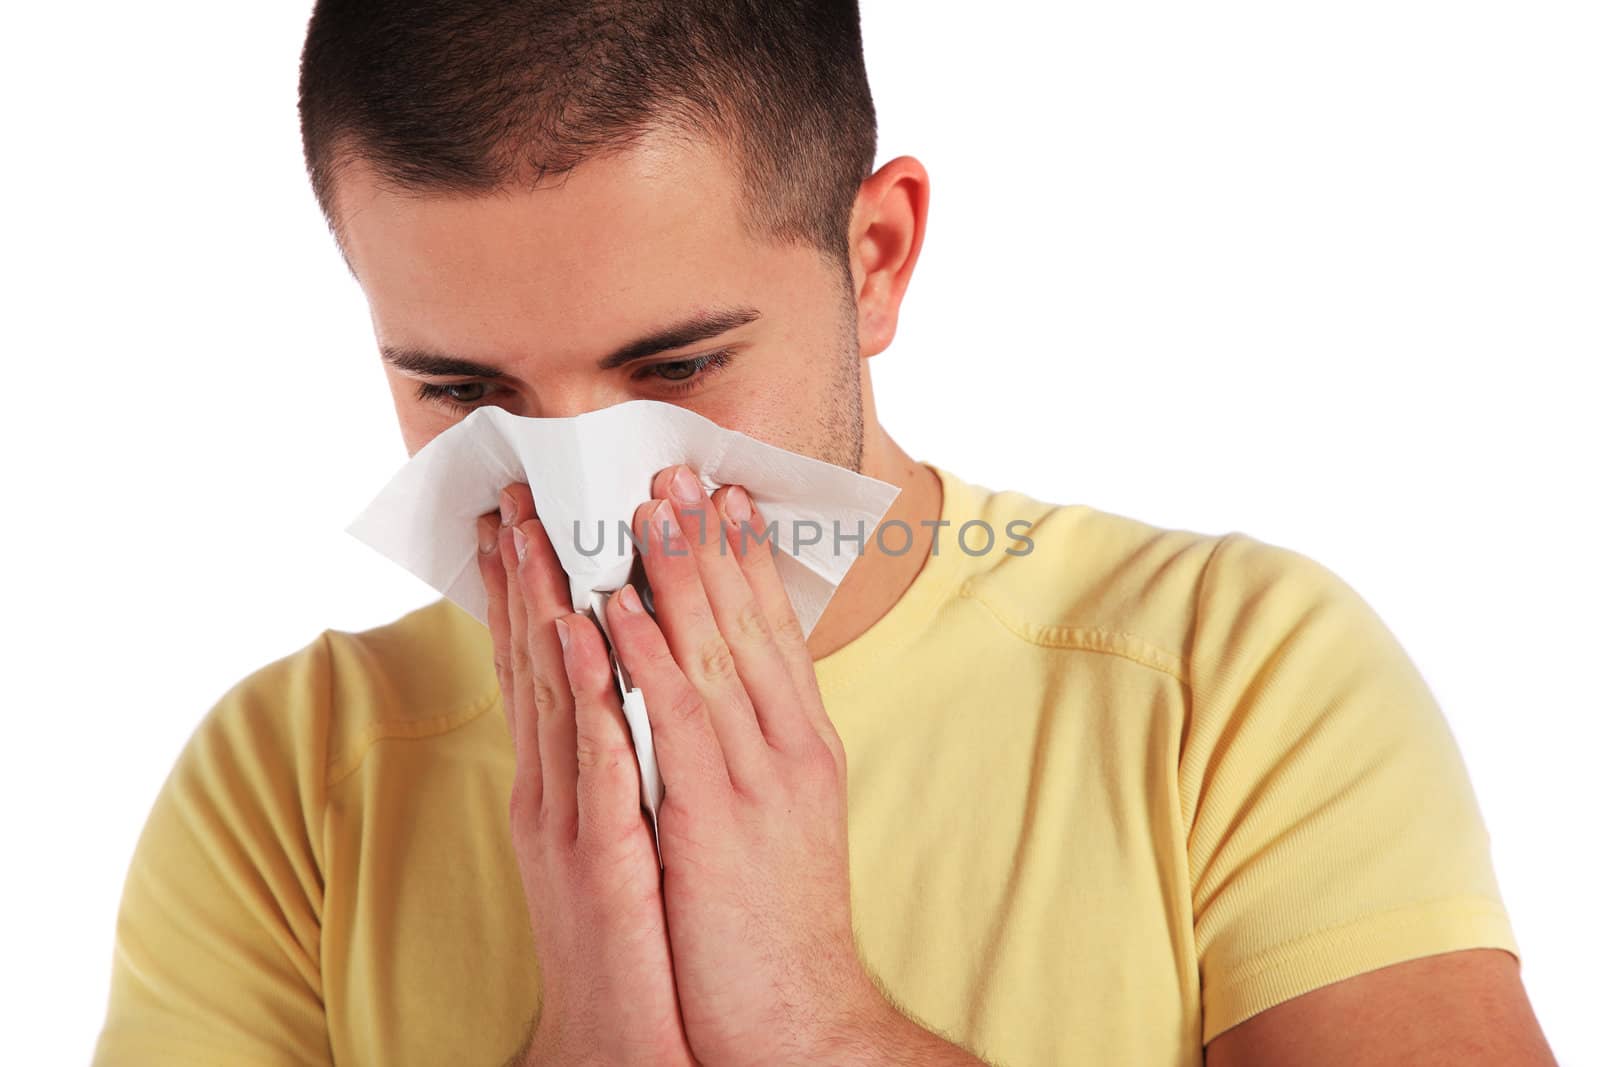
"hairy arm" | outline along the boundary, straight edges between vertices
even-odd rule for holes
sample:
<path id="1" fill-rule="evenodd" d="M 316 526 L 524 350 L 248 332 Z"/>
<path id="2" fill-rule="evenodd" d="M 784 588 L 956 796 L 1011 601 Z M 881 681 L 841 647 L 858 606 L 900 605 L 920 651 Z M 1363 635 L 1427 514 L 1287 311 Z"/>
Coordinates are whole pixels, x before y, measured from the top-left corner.
<path id="1" fill-rule="evenodd" d="M 899 1010 L 884 996 L 880 1010 L 870 1019 L 857 1022 L 842 1029 L 823 1057 L 823 1061 L 838 1067 L 881 1067 L 904 1064 L 920 1067 L 987 1067 L 987 1063 L 962 1047 L 927 1029 Z"/>

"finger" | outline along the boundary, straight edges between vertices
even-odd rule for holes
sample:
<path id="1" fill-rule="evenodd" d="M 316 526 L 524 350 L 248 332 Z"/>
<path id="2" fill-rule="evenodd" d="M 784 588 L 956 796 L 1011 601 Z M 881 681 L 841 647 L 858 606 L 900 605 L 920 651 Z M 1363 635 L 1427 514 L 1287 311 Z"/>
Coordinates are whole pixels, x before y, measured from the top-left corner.
<path id="1" fill-rule="evenodd" d="M 800 706 L 800 694 L 783 653 L 776 643 L 763 607 L 756 598 L 733 551 L 738 529 L 729 536 L 727 519 L 687 465 L 666 471 L 665 485 L 682 520 L 703 588 L 717 625 L 733 655 L 738 674 L 753 705 L 758 725 L 769 745 L 785 752 L 796 752 L 816 742 L 816 730 Z"/>
<path id="2" fill-rule="evenodd" d="M 755 599 L 761 606 L 778 648 L 800 689 L 816 690 L 815 669 L 806 642 L 806 636 L 777 570 L 774 555 L 777 549 L 777 539 L 756 509 L 747 491 L 737 486 L 722 486 L 712 497 L 731 528 L 727 535 L 733 557 L 737 560 Z"/>
<path id="3" fill-rule="evenodd" d="M 563 650 L 565 671 L 574 700 L 577 836 L 602 843 L 613 841 L 643 826 L 641 803 L 640 772 L 610 666 L 610 659 L 604 639 L 593 621 L 582 614 L 569 614 L 555 622 Z"/>
<path id="4" fill-rule="evenodd" d="M 508 484 L 502 489 L 500 500 L 501 517 L 503 525 L 512 526 L 530 517 L 536 517 L 537 513 L 530 488 L 524 481 Z"/>
<path id="5" fill-rule="evenodd" d="M 576 768 L 574 706 L 554 620 L 572 613 L 568 582 L 540 519 L 530 517 L 519 524 L 521 558 L 516 583 L 521 596 L 531 668 L 530 688 L 543 781 L 542 812 L 547 824 L 570 838 L 576 831 Z"/>
<path id="6" fill-rule="evenodd" d="M 478 564 L 487 602 L 487 622 L 491 636 L 494 667 L 500 689 L 509 735 L 516 744 L 512 676 L 510 660 L 510 632 L 507 611 L 506 574 L 499 549 L 500 518 L 498 512 L 490 512 L 476 519 L 479 549 Z"/>
<path id="7" fill-rule="evenodd" d="M 607 618 L 616 651 L 633 684 L 642 690 L 665 795 L 663 805 L 679 806 L 701 812 L 716 811 L 726 804 L 733 785 L 705 702 L 701 694 L 681 671 L 657 622 L 646 613 L 634 587 L 626 585 L 606 603 Z"/>
<path id="8" fill-rule="evenodd" d="M 735 660 L 708 601 L 692 552 L 671 501 L 661 500 L 642 504 L 635 517 L 636 536 L 645 547 L 642 557 L 653 596 L 656 621 L 681 671 L 703 698 L 731 780 L 741 786 L 759 782 L 771 773 L 771 754 L 756 717 L 754 705 L 740 678 Z M 647 706 L 653 697 L 645 690 Z"/>
<path id="9" fill-rule="evenodd" d="M 498 531 L 498 541 L 502 572 L 508 576 L 505 588 L 507 619 L 507 660 L 511 674 L 510 690 L 512 730 L 516 755 L 518 778 L 527 782 L 520 795 L 529 812 L 540 813 L 543 796 L 543 778 L 534 701 L 532 665 L 527 639 L 527 616 L 519 583 L 516 579 L 518 562 L 513 531 L 520 510 L 516 497 L 508 490 L 502 492 L 500 502 L 502 524 Z"/>
<path id="10" fill-rule="evenodd" d="M 761 605 L 777 647 L 799 692 L 806 695 L 800 702 L 812 727 L 842 759 L 843 747 L 823 704 L 812 658 L 806 644 L 806 636 L 776 568 L 774 556 L 776 541 L 746 490 L 738 486 L 723 486 L 712 496 L 720 512 L 734 529 L 728 534 L 733 552 L 757 602 Z"/>

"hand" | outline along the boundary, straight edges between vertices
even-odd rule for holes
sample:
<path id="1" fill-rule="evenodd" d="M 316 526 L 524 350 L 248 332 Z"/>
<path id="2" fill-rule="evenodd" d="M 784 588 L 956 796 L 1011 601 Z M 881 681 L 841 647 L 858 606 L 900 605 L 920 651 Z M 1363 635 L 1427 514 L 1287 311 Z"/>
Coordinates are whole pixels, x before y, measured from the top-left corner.
<path id="1" fill-rule="evenodd" d="M 637 763 L 614 690 L 603 643 L 593 623 L 569 627 L 565 656 L 555 620 L 573 616 L 568 585 L 524 483 L 501 494 L 506 526 L 494 514 L 479 516 L 479 563 L 488 597 L 495 664 L 518 760 L 510 807 L 511 830 L 541 972 L 542 1007 L 520 1064 L 693 1064 L 680 1018 L 665 927 L 657 853 L 640 802 Z M 519 568 L 517 540 L 526 548 Z"/>
<path id="2" fill-rule="evenodd" d="M 725 487 L 709 500 L 693 473 L 682 467 L 663 472 L 633 520 L 654 598 L 655 620 L 641 610 L 633 589 L 610 599 L 608 619 L 623 665 L 644 693 L 666 794 L 658 814 L 668 935 L 685 1028 L 695 1056 L 708 1065 L 832 1062 L 834 1053 L 866 1029 L 884 1030 L 893 1011 L 858 961 L 851 924 L 846 823 L 846 771 L 843 747 L 823 707 L 810 654 L 770 552 L 750 535 L 764 529 L 743 488 Z"/>

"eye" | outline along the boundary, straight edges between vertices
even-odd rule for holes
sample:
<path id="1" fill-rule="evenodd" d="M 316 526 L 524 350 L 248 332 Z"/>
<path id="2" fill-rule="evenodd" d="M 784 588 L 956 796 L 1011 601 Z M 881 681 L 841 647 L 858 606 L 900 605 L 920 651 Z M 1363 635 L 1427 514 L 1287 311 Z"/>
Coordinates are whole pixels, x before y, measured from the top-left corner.
<path id="1" fill-rule="evenodd" d="M 676 381 L 691 378 L 700 368 L 694 360 L 686 360 L 662 364 L 656 367 L 657 375 L 668 380 Z"/>
<path id="2" fill-rule="evenodd" d="M 461 411 L 473 410 L 483 398 L 483 391 L 489 386 L 485 382 L 467 382 L 442 385 L 430 383 L 420 383 L 416 395 L 420 400 L 433 402 L 452 410 Z M 463 396 L 459 391 L 465 391 L 468 395 Z"/>
<path id="3" fill-rule="evenodd" d="M 664 384 L 664 391 L 670 393 L 680 393 L 696 387 L 701 382 L 723 369 L 732 361 L 733 353 L 726 349 L 690 358 L 653 364 L 641 369 L 635 377 L 644 380 L 653 380 Z"/>

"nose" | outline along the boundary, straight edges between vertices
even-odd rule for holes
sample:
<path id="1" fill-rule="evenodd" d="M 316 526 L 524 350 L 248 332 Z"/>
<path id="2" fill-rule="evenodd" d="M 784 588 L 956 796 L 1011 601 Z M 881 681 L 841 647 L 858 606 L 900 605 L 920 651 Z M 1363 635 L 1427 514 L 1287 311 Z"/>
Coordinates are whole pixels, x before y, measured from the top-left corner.
<path id="1" fill-rule="evenodd" d="M 552 387 L 541 387 L 532 401 L 528 414 L 543 418 L 556 418 L 571 417 L 602 409 L 634 398 L 624 389 L 609 383 L 586 382 Z"/>

